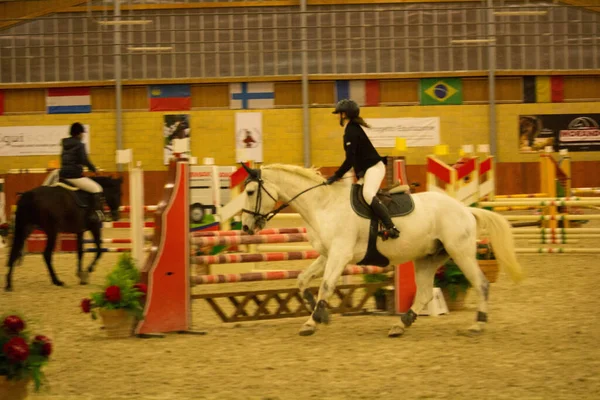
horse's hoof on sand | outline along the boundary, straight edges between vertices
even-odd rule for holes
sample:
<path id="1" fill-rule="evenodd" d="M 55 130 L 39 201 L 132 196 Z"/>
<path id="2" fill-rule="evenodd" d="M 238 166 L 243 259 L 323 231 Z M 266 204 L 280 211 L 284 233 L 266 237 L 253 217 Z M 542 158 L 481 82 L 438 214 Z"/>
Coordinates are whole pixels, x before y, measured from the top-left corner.
<path id="1" fill-rule="evenodd" d="M 483 335 L 484 331 L 484 330 L 478 327 L 471 327 L 465 330 L 459 330 L 457 331 L 457 335 L 461 336 L 470 337 L 478 337 Z"/>
<path id="2" fill-rule="evenodd" d="M 311 325 L 306 324 L 304 325 L 303 325 L 299 332 L 299 335 L 302 336 L 309 336 L 314 334 L 316 330 L 316 327 Z"/>
<path id="3" fill-rule="evenodd" d="M 85 285 L 88 283 L 89 279 L 89 272 L 85 271 L 81 271 L 78 275 L 79 275 L 81 285 Z"/>
<path id="4" fill-rule="evenodd" d="M 56 286 L 61 286 L 59 287 L 65 286 L 64 282 L 60 281 L 55 281 L 52 283 Z"/>
<path id="5" fill-rule="evenodd" d="M 5 287 L 5 292 L 11 292 L 14 290 L 10 287 Z"/>
<path id="6" fill-rule="evenodd" d="M 403 335 L 405 331 L 405 330 L 403 327 L 399 326 L 394 326 L 389 330 L 388 335 L 388 337 L 399 337 Z"/>

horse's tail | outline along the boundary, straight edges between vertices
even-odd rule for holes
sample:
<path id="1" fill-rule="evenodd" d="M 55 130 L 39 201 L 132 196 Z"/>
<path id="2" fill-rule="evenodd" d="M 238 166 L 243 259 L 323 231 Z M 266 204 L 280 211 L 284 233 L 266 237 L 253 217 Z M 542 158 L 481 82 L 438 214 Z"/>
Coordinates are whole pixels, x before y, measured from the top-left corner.
<path id="1" fill-rule="evenodd" d="M 29 217 L 32 215 L 34 195 L 32 192 L 25 192 L 19 199 L 17 203 L 17 208 L 15 218 L 15 229 L 10 254 L 8 261 L 8 266 L 12 266 L 18 260 L 22 257 L 22 253 L 28 233 L 28 229 L 31 225 Z"/>
<path id="2" fill-rule="evenodd" d="M 478 228 L 486 231 L 489 233 L 494 253 L 501 267 L 506 268 L 513 281 L 518 282 L 523 279 L 523 270 L 516 257 L 513 235 L 511 231 L 511 225 L 502 215 L 483 209 L 469 207 L 470 212 L 475 216 L 477 220 Z"/>

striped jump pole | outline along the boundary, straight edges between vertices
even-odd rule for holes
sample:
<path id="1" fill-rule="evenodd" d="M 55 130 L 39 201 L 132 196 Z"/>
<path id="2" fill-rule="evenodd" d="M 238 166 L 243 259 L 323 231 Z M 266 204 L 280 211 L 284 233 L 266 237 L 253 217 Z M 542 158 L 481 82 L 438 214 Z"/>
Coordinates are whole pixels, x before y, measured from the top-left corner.
<path id="1" fill-rule="evenodd" d="M 504 215 L 505 218 L 510 221 L 553 221 L 576 220 L 600 220 L 600 214 L 584 214 L 580 215 L 562 214 L 557 214 L 555 215 Z"/>
<path id="2" fill-rule="evenodd" d="M 237 236 L 250 235 L 238 230 L 232 231 L 208 231 L 192 232 L 191 235 L 193 237 L 208 237 L 219 236 L 217 237 L 226 236 Z M 258 232 L 257 235 L 270 235 L 283 234 L 306 233 L 308 230 L 304 227 L 299 228 L 272 228 L 264 229 Z"/>
<path id="3" fill-rule="evenodd" d="M 516 239 L 536 239 L 541 240 L 564 239 L 593 239 L 600 238 L 600 234 L 559 234 L 553 235 L 547 234 L 549 235 L 531 234 L 515 234 L 514 237 Z"/>
<path id="4" fill-rule="evenodd" d="M 478 206 L 483 207 L 512 206 L 528 206 L 551 207 L 576 206 L 585 206 L 600 205 L 600 198 L 595 198 L 591 197 L 585 198 L 580 198 L 576 197 L 574 198 L 558 198 L 540 199 L 528 200 L 528 199 L 516 201 L 486 201 L 478 203 Z"/>
<path id="5" fill-rule="evenodd" d="M 600 248 L 517 248 L 514 250 L 518 253 L 528 253 L 532 254 L 536 253 L 549 254 L 571 253 L 582 254 L 600 254 Z"/>
<path id="6" fill-rule="evenodd" d="M 274 243 L 281 243 L 304 242 L 308 241 L 308 235 L 304 233 L 298 233 L 294 234 L 283 234 L 261 235 L 232 236 L 212 237 L 195 237 L 191 239 L 191 243 L 196 245 L 203 246 L 232 245 L 251 244 Z"/>
<path id="7" fill-rule="evenodd" d="M 581 234 L 585 233 L 596 234 L 600 234 L 600 228 L 558 228 L 554 229 L 550 228 L 513 228 L 512 231 L 513 234 L 530 234 L 535 233 L 549 235 Z"/>
<path id="8" fill-rule="evenodd" d="M 238 263 L 259 262 L 283 261 L 296 260 L 302 260 L 315 259 L 319 257 L 319 253 L 314 250 L 310 251 L 286 252 L 259 253 L 231 254 L 195 256 L 191 258 L 194 264 L 208 265 L 211 264 L 225 264 Z"/>
<path id="9" fill-rule="evenodd" d="M 200 275 L 191 277 L 191 282 L 195 285 L 229 283 L 240 282 L 263 281 L 267 281 L 291 279 L 297 278 L 303 270 L 284 270 L 282 271 L 262 271 L 246 273 L 231 274 Z M 347 266 L 341 275 L 354 275 L 365 274 L 384 273 L 392 271 L 392 268 L 385 268 L 373 266 Z"/>
<path id="10" fill-rule="evenodd" d="M 145 212 L 153 212 L 157 210 L 159 206 L 153 205 L 146 205 L 148 206 L 143 206 L 142 209 Z M 120 206 L 119 209 L 120 212 L 129 213 L 131 212 L 132 208 L 131 206 Z M 104 207 L 104 211 L 110 211 L 110 208 L 106 207 Z"/>
<path id="11" fill-rule="evenodd" d="M 522 194 L 502 195 L 498 195 L 494 196 L 495 198 L 504 199 L 510 199 L 515 198 L 513 199 L 534 198 L 540 198 L 547 197 L 548 193 L 536 193 L 532 194 Z"/>
<path id="12" fill-rule="evenodd" d="M 117 221 L 113 222 L 103 222 L 103 228 L 113 228 L 120 229 L 131 228 L 131 222 L 121 221 Z M 155 222 L 151 221 L 148 221 L 144 222 L 144 228 L 155 228 Z"/>

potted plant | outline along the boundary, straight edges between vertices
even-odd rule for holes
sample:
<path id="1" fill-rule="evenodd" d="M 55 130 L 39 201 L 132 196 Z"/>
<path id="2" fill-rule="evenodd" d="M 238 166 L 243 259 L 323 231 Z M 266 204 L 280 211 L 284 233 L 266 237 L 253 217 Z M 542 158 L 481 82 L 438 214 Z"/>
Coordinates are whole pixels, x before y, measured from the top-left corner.
<path id="1" fill-rule="evenodd" d="M 147 291 L 146 285 L 140 282 L 140 274 L 132 258 L 127 252 L 120 256 L 117 266 L 107 276 L 102 291 L 93 293 L 90 298 L 82 299 L 81 306 L 83 312 L 91 314 L 92 319 L 98 319 L 94 309 L 98 308 L 108 337 L 115 338 L 128 337 L 132 335 L 135 322 L 143 317 L 143 309 L 142 304 Z"/>
<path id="2" fill-rule="evenodd" d="M 379 288 L 374 292 L 374 296 L 376 304 L 376 309 L 385 311 L 387 308 L 387 299 L 386 290 L 383 288 Z M 381 273 L 376 273 L 374 274 L 367 274 L 363 275 L 365 283 L 371 283 L 388 282 L 390 279 L 387 274 Z"/>
<path id="3" fill-rule="evenodd" d="M 40 335 L 32 336 L 27 329 L 27 325 L 22 317 L 16 314 L 7 314 L 0 317 L 0 399 L 22 400 L 28 396 L 27 384 L 33 379 L 35 391 L 39 391 L 45 378 L 41 368 L 47 363 L 52 352 L 52 342 L 46 336 Z"/>
<path id="4" fill-rule="evenodd" d="M 480 268 L 490 283 L 496 282 L 499 272 L 498 263 L 489 240 L 485 239 L 478 242 L 477 247 L 477 257 Z"/>
<path id="5" fill-rule="evenodd" d="M 439 268 L 434 277 L 434 286 L 440 288 L 443 294 L 448 307 L 450 311 L 462 309 L 464 304 L 464 299 L 468 290 L 471 286 L 471 284 L 453 260 L 451 259 Z"/>

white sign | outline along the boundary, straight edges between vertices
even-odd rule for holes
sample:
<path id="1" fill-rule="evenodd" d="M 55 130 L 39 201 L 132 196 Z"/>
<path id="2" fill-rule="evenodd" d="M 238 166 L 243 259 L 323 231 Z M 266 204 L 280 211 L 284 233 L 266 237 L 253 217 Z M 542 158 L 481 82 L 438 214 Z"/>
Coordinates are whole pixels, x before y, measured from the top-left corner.
<path id="1" fill-rule="evenodd" d="M 390 118 L 364 119 L 372 128 L 364 128 L 365 132 L 375 147 L 384 148 L 395 147 L 395 138 L 400 137 L 405 138 L 407 147 L 411 147 L 434 146 L 440 144 L 440 121 L 439 117 L 430 117 L 426 118 Z"/>
<path id="2" fill-rule="evenodd" d="M 0 127 L 0 156 L 20 156 L 43 155 L 60 155 L 62 150 L 61 140 L 69 136 L 70 125 L 58 125 L 56 126 L 33 126 L 11 127 Z M 86 146 L 86 150 L 89 154 L 90 148 L 90 125 L 84 125 L 85 131 L 83 135 L 83 142 Z"/>
<path id="3" fill-rule="evenodd" d="M 236 162 L 254 161 L 255 162 L 263 162 L 263 147 L 262 112 L 237 112 L 235 118 L 235 130 L 236 152 Z"/>

